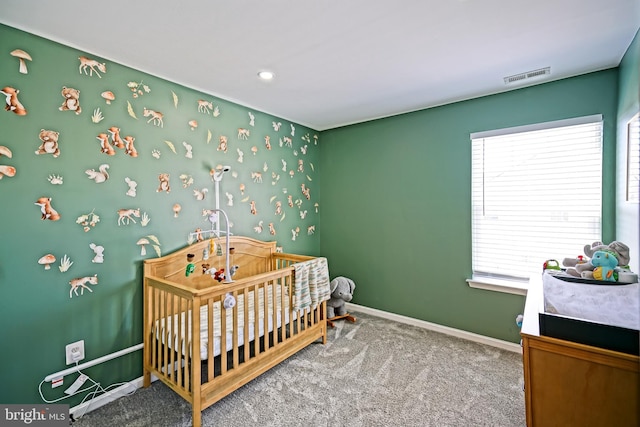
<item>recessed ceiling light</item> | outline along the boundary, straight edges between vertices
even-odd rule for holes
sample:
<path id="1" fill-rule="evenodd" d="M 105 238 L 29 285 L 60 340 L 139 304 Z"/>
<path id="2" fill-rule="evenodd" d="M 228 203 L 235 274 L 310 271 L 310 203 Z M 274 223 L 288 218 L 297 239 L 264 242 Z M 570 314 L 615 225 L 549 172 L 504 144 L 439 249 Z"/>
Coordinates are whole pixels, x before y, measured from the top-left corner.
<path id="1" fill-rule="evenodd" d="M 275 75 L 273 72 L 269 71 L 260 71 L 258 74 L 259 77 L 264 80 L 271 80 L 273 79 Z"/>

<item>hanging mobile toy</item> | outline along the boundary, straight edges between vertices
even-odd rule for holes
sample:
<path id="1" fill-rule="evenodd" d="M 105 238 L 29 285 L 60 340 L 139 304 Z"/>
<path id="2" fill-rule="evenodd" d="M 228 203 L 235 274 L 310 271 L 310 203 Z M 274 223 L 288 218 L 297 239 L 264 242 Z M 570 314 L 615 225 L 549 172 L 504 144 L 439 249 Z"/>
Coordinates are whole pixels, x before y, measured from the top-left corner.
<path id="1" fill-rule="evenodd" d="M 219 244 L 217 244 L 216 247 L 216 256 L 223 256 L 222 249 L 221 245 Z"/>
<path id="2" fill-rule="evenodd" d="M 195 265 L 192 263 L 194 259 L 195 255 L 193 254 L 187 254 L 187 259 L 188 263 L 185 270 L 185 276 L 187 277 L 192 273 L 195 271 Z"/>

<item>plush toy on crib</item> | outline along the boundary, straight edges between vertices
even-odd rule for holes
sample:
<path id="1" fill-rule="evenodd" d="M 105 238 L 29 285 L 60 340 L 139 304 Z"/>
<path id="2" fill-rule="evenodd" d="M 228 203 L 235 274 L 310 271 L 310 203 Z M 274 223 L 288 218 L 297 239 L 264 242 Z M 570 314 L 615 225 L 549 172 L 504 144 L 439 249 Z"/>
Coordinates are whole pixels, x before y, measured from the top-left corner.
<path id="1" fill-rule="evenodd" d="M 341 276 L 333 279 L 330 283 L 331 296 L 327 303 L 327 318 L 331 319 L 337 316 L 343 316 L 347 314 L 345 303 L 352 300 L 353 293 L 355 288 L 355 283 L 350 279 Z"/>
<path id="2" fill-rule="evenodd" d="M 593 279 L 607 281 L 616 281 L 616 277 L 614 275 L 614 270 L 618 264 L 618 260 L 616 256 L 612 251 L 602 250 L 595 252 L 590 262 L 594 266 L 593 275 Z"/>

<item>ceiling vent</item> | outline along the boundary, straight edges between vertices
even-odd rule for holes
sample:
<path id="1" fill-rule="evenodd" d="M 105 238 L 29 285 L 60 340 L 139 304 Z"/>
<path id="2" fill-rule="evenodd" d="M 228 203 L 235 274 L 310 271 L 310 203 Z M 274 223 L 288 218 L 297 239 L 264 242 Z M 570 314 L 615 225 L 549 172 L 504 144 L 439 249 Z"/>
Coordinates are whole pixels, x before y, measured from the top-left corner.
<path id="1" fill-rule="evenodd" d="M 550 75 L 550 67 L 546 67 L 544 68 L 530 71 L 510 76 L 504 78 L 504 83 L 508 85 L 508 84 L 512 84 L 522 82 L 522 81 L 547 75 Z"/>

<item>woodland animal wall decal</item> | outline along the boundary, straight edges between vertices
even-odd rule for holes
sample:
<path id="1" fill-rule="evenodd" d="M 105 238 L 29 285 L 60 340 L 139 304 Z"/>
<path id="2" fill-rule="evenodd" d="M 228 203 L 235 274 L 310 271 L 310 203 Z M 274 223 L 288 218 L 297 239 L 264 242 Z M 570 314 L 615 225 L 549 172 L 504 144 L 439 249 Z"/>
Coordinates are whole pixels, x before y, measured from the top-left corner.
<path id="1" fill-rule="evenodd" d="M 43 256 L 38 260 L 38 264 L 43 265 L 45 270 L 49 270 L 51 265 L 51 264 L 55 263 L 57 259 L 56 258 L 53 254 L 50 253 Z"/>
<path id="2" fill-rule="evenodd" d="M 242 128 L 238 128 L 238 133 L 237 135 L 238 139 L 247 140 L 250 135 L 250 130 L 248 129 Z"/>
<path id="3" fill-rule="evenodd" d="M 151 89 L 148 85 L 143 84 L 143 81 L 137 82 L 136 82 L 131 81 L 127 83 L 127 87 L 131 90 L 133 99 L 134 98 L 136 98 L 145 94 L 146 93 L 150 93 Z"/>
<path id="4" fill-rule="evenodd" d="M 92 76 L 94 72 L 97 76 L 97 77 L 101 78 L 100 72 L 105 73 L 107 72 L 106 67 L 106 63 L 102 62 L 102 63 L 96 60 L 89 58 L 85 56 L 80 56 L 79 59 L 80 63 L 79 68 L 80 75 L 81 74 Z"/>
<path id="5" fill-rule="evenodd" d="M 115 95 L 112 91 L 108 90 L 101 93 L 101 97 L 106 100 L 105 101 L 107 105 L 110 105 L 112 101 L 115 101 Z"/>
<path id="6" fill-rule="evenodd" d="M 98 168 L 98 172 L 94 169 L 89 169 L 84 172 L 88 175 L 88 178 L 95 181 L 95 183 L 103 183 L 109 179 L 109 175 L 108 170 L 110 166 L 107 164 L 101 164 Z"/>
<path id="7" fill-rule="evenodd" d="M 125 182 L 128 186 L 128 190 L 126 193 L 127 196 L 132 197 L 136 197 L 137 193 L 137 182 L 133 180 L 128 177 L 125 177 Z"/>
<path id="8" fill-rule="evenodd" d="M 35 154 L 39 155 L 44 154 L 52 154 L 55 159 L 60 155 L 59 142 L 59 132 L 51 130 L 40 129 L 39 138 L 41 140 L 41 144 L 35 152 Z"/>
<path id="9" fill-rule="evenodd" d="M 52 207 L 51 203 L 52 197 L 40 197 L 35 203 L 35 205 L 39 206 L 41 211 L 41 219 L 44 220 L 58 221 L 61 217 L 57 211 Z"/>
<path id="10" fill-rule="evenodd" d="M 53 185 L 62 185 L 63 183 L 63 176 L 59 175 L 50 174 L 47 179 L 47 181 L 51 183 Z"/>
<path id="11" fill-rule="evenodd" d="M 71 299 L 74 293 L 78 297 L 78 289 L 82 290 L 81 291 L 80 295 L 83 295 L 84 289 L 86 289 L 90 292 L 94 292 L 86 284 L 97 285 L 98 283 L 98 277 L 96 273 L 94 276 L 88 276 L 72 279 L 69 283 L 71 287 L 69 295 Z"/>
<path id="12" fill-rule="evenodd" d="M 144 107 L 143 110 L 143 116 L 145 117 L 149 117 L 148 121 L 147 119 L 147 123 L 151 123 L 162 128 L 164 125 L 163 120 L 164 114 L 158 111 L 157 111 Z"/>
<path id="13" fill-rule="evenodd" d="M 191 185 L 193 184 L 194 180 L 192 176 L 191 175 L 183 174 L 182 174 L 178 176 L 182 182 L 182 184 L 183 188 L 187 188 Z"/>
<path id="14" fill-rule="evenodd" d="M 160 192 L 164 191 L 164 192 L 168 193 L 171 191 L 170 184 L 169 179 L 170 181 L 170 174 L 166 173 L 160 173 L 158 177 L 159 182 L 159 186 L 156 191 L 156 192 Z"/>
<path id="15" fill-rule="evenodd" d="M 62 104 L 59 108 L 60 111 L 74 111 L 76 115 L 80 114 L 82 110 L 80 104 L 80 91 L 76 89 L 63 86 L 61 94 L 64 99 Z"/>
<path id="16" fill-rule="evenodd" d="M 27 111 L 20 101 L 18 99 L 19 90 L 9 86 L 5 86 L 0 92 L 1 94 L 5 96 L 5 110 L 10 111 L 16 114 L 16 115 L 23 116 L 27 114 Z"/>
<path id="17" fill-rule="evenodd" d="M 136 244 L 141 246 L 141 256 L 146 255 L 145 245 L 151 244 L 158 257 L 162 256 L 161 255 L 161 250 L 160 246 L 161 246 L 159 239 L 154 235 L 148 235 L 139 239 Z"/>
<path id="18" fill-rule="evenodd" d="M 12 166 L 6 165 L 0 165 L 0 179 L 2 179 L 5 175 L 11 177 L 15 176 L 16 172 L 16 168 Z M 12 158 L 12 151 L 8 147 L 4 146 L 0 146 L 0 159 L 3 155 L 8 158 Z"/>
<path id="19" fill-rule="evenodd" d="M 115 154 L 115 150 L 109 141 L 109 136 L 105 133 L 101 133 L 95 138 L 97 138 L 100 144 L 100 152 L 101 152 L 110 156 L 116 155 Z"/>
<path id="20" fill-rule="evenodd" d="M 60 259 L 59 271 L 63 273 L 67 271 L 73 265 L 73 261 L 71 261 L 69 257 L 65 254 L 61 260 Z"/>
<path id="21" fill-rule="evenodd" d="M 1 179 L 5 176 L 11 177 L 15 176 L 16 172 L 16 168 L 12 166 L 6 165 L 0 165 L 0 179 Z"/>
<path id="22" fill-rule="evenodd" d="M 190 120 L 188 123 L 189 126 L 192 131 L 196 129 L 198 127 L 198 123 L 197 120 Z"/>
<path id="23" fill-rule="evenodd" d="M 25 51 L 21 49 L 14 49 L 14 50 L 10 52 L 10 55 L 19 59 L 19 72 L 22 74 L 28 74 L 28 72 L 27 65 L 25 61 L 32 61 L 32 57 Z"/>
<path id="24" fill-rule="evenodd" d="M 104 261 L 104 247 L 100 245 L 96 245 L 95 243 L 90 243 L 89 247 L 94 252 L 94 256 L 92 260 L 92 263 L 103 263 Z"/>
<path id="25" fill-rule="evenodd" d="M 94 109 L 93 113 L 91 117 L 92 122 L 97 124 L 97 123 L 101 122 L 104 118 L 101 111 L 99 107 L 95 109 Z"/>
<path id="26" fill-rule="evenodd" d="M 125 150 L 125 154 L 129 155 L 131 157 L 138 157 L 138 152 L 134 145 L 135 138 L 131 136 L 125 136 L 124 138 Z"/>
<path id="27" fill-rule="evenodd" d="M 182 143 L 186 150 L 185 158 L 193 158 L 193 146 L 185 141 L 182 142 L 184 143 Z"/>
<path id="28" fill-rule="evenodd" d="M 82 214 L 76 219 L 76 223 L 82 226 L 84 231 L 88 232 L 100 222 L 100 218 L 93 209 L 92 211 L 86 214 Z"/>
<path id="29" fill-rule="evenodd" d="M 125 148 L 125 144 L 120 135 L 120 128 L 119 128 L 115 126 L 111 126 L 107 131 L 111 137 L 111 142 L 114 146 L 118 148 L 123 149 Z"/>
<path id="30" fill-rule="evenodd" d="M 174 104 L 174 106 L 177 110 L 178 107 L 179 99 L 177 94 L 173 91 L 171 91 Z"/>
<path id="31" fill-rule="evenodd" d="M 213 105 L 212 102 L 201 99 L 197 101 L 198 108 L 198 112 L 209 114 L 211 109 L 213 109 Z"/>
<path id="32" fill-rule="evenodd" d="M 121 209 L 117 210 L 118 216 L 118 222 L 117 220 L 118 225 L 127 225 L 131 222 L 136 223 L 134 217 L 140 218 L 140 209 L 138 208 L 136 209 Z"/>
<path id="33" fill-rule="evenodd" d="M 193 190 L 193 194 L 196 199 L 196 200 L 201 201 L 205 199 L 206 195 L 208 192 L 208 188 L 204 187 L 206 188 L 199 189 L 201 190 L 195 189 Z"/>

